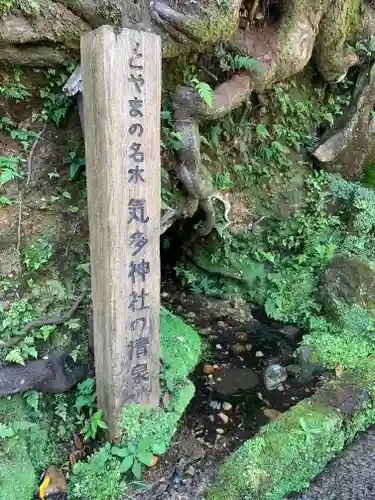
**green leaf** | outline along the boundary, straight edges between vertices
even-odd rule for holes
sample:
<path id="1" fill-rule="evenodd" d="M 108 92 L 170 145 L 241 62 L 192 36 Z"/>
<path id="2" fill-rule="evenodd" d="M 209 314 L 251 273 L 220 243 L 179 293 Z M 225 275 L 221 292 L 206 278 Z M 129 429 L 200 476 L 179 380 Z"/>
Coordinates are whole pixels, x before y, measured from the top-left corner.
<path id="1" fill-rule="evenodd" d="M 134 456 L 132 455 L 127 455 L 129 456 L 125 457 L 120 466 L 120 473 L 125 473 L 129 471 L 133 464 L 134 460 Z"/>
<path id="2" fill-rule="evenodd" d="M 266 126 L 262 124 L 258 124 L 256 127 L 256 129 L 257 133 L 263 137 L 268 137 L 270 136 Z"/>
<path id="3" fill-rule="evenodd" d="M 154 440 L 155 439 L 151 436 L 148 436 L 140 441 L 138 445 L 138 451 L 145 451 L 150 449 Z"/>
<path id="4" fill-rule="evenodd" d="M 82 394 L 77 397 L 75 405 L 78 411 L 80 411 L 82 407 L 86 406 L 91 407 L 93 403 L 93 399 L 92 395 Z"/>
<path id="5" fill-rule="evenodd" d="M 142 463 L 146 465 L 151 465 L 152 457 L 152 453 L 144 451 L 139 451 L 136 456 L 138 460 Z"/>
<path id="6" fill-rule="evenodd" d="M 5 424 L 0 423 L 0 438 L 6 438 L 13 437 L 15 434 L 13 428 Z"/>
<path id="7" fill-rule="evenodd" d="M 213 91 L 209 84 L 197 80 L 193 80 L 193 82 L 198 93 L 198 94 L 201 98 L 208 106 L 212 106 L 213 95 Z"/>
<path id="8" fill-rule="evenodd" d="M 108 428 L 107 424 L 103 421 L 99 421 L 98 424 L 98 426 L 102 429 L 108 429 Z"/>
<path id="9" fill-rule="evenodd" d="M 132 471 L 134 475 L 137 479 L 141 479 L 142 475 L 142 468 L 140 463 L 138 460 L 134 460 L 133 467 L 132 466 Z"/>
<path id="10" fill-rule="evenodd" d="M 130 453 L 135 454 L 136 452 L 136 447 L 134 443 L 130 441 L 127 444 L 128 448 L 130 452 Z"/>
<path id="11" fill-rule="evenodd" d="M 167 447 L 165 443 L 159 444 L 161 443 L 157 443 L 152 445 L 152 449 L 153 453 L 157 455 L 161 455 L 166 452 L 167 448 Z"/>
<path id="12" fill-rule="evenodd" d="M 119 457 L 123 458 L 128 456 L 131 455 L 130 451 L 128 448 L 128 447 L 121 448 L 116 446 L 114 446 L 111 451 L 113 455 L 119 456 Z"/>

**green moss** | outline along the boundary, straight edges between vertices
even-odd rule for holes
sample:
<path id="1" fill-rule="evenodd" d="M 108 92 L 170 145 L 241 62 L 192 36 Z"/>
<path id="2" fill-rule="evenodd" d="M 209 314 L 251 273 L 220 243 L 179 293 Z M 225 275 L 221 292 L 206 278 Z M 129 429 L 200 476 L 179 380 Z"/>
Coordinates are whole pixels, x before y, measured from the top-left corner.
<path id="1" fill-rule="evenodd" d="M 19 433 L 10 444 L 6 441 L 0 440 L 0 500 L 23 500 L 31 498 L 37 481 L 35 471 L 28 452 L 26 438 L 24 433 Z M 21 396 L 12 396 L 14 397 L 0 398 L 0 423 L 4 425 L 13 425 L 16 423 L 20 423 L 25 420 L 24 407 Z"/>
<path id="2" fill-rule="evenodd" d="M 13 14 L 18 14 L 20 13 L 29 17 L 37 17 L 41 14 L 43 7 L 45 3 L 44 0 L 0 0 L 0 15 Z"/>
<path id="3" fill-rule="evenodd" d="M 162 307 L 161 311 L 160 324 L 161 357 L 163 365 L 165 382 L 170 391 L 170 399 L 166 407 L 153 409 L 140 405 L 129 405 L 124 408 L 122 426 L 125 431 L 124 438 L 143 438 L 149 436 L 154 438 L 155 450 L 167 448 L 176 430 L 180 418 L 193 396 L 195 391 L 194 385 L 187 378 L 199 361 L 201 354 L 201 342 L 198 333 L 178 318 Z"/>
<path id="4" fill-rule="evenodd" d="M 103 0 L 100 4 L 97 10 L 97 14 L 105 19 L 110 23 L 117 26 L 122 26 L 122 13 L 121 9 L 118 4 L 114 1 L 110 0 Z"/>
<path id="5" fill-rule="evenodd" d="M 153 437 L 153 442 L 152 447 L 155 454 L 163 453 L 168 447 L 177 428 L 179 420 L 193 396 L 195 391 L 194 385 L 189 381 L 184 385 L 175 390 L 166 408 L 154 410 L 140 405 L 130 405 L 124 409 L 122 425 L 125 431 L 124 437 L 125 443 L 128 437 L 133 438 L 142 439 L 146 437 Z"/>
<path id="6" fill-rule="evenodd" d="M 240 499 L 263 500 L 280 500 L 293 491 L 300 491 L 307 487 L 311 479 L 321 472 L 328 461 L 344 447 L 345 443 L 359 431 L 364 429 L 371 423 L 375 422 L 375 412 L 372 405 L 359 403 L 348 421 L 344 421 L 340 412 L 323 403 L 325 391 L 341 391 L 355 383 L 359 389 L 368 389 L 373 386 L 375 374 L 375 362 L 368 362 L 347 376 L 345 381 L 334 382 L 310 399 L 302 401 L 275 421 L 263 427 L 256 437 L 248 441 L 226 460 L 219 472 L 217 480 L 213 487 L 209 489 L 207 496 L 208 500 Z"/>
<path id="7" fill-rule="evenodd" d="M 161 307 L 160 320 L 160 333 L 161 357 L 166 374 L 166 378 L 173 383 L 177 383 L 184 380 L 194 368 L 200 359 L 201 349 L 201 341 L 199 336 L 196 331 L 182 320 L 165 309 Z"/>

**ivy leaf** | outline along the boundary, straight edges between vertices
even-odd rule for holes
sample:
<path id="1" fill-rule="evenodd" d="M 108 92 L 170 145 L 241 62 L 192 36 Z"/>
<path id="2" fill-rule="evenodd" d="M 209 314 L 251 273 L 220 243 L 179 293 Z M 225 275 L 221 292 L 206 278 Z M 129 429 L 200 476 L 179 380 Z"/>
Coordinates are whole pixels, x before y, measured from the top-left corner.
<path id="1" fill-rule="evenodd" d="M 152 445 L 152 450 L 154 454 L 158 455 L 162 455 L 167 449 L 167 448 L 166 444 L 162 443 L 163 444 L 157 443 Z"/>
<path id="2" fill-rule="evenodd" d="M 139 461 L 144 464 L 150 466 L 152 462 L 152 453 L 145 451 L 139 451 L 136 456 Z"/>
<path id="3" fill-rule="evenodd" d="M 135 477 L 140 480 L 142 476 L 142 468 L 140 463 L 138 460 L 134 460 L 133 467 L 132 466 L 132 471 Z"/>
<path id="4" fill-rule="evenodd" d="M 146 451 L 146 450 L 151 448 L 153 442 L 153 438 L 151 436 L 145 437 L 147 438 L 142 439 L 138 445 L 138 451 Z"/>
<path id="5" fill-rule="evenodd" d="M 134 461 L 134 456 L 132 455 L 127 455 L 129 456 L 125 457 L 120 466 L 120 473 L 125 473 L 129 471 L 132 466 L 133 466 L 134 469 L 133 463 Z"/>
<path id="6" fill-rule="evenodd" d="M 131 455 L 130 451 L 128 448 L 128 447 L 121 448 L 116 446 L 114 446 L 111 451 L 113 455 L 123 458 L 128 456 Z"/>
<path id="7" fill-rule="evenodd" d="M 79 411 L 85 406 L 91 407 L 93 400 L 92 395 L 82 394 L 77 397 L 75 405 L 78 411 Z"/>
<path id="8" fill-rule="evenodd" d="M 136 448 L 134 444 L 135 443 L 129 442 L 128 441 L 127 445 L 130 452 L 130 453 L 135 454 L 136 452 Z"/>

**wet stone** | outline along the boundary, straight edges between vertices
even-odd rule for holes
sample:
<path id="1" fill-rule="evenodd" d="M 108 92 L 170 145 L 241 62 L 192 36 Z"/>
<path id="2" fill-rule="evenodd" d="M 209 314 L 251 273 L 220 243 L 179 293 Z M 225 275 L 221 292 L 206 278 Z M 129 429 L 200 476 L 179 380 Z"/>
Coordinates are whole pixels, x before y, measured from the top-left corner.
<path id="1" fill-rule="evenodd" d="M 265 386 L 268 391 L 271 391 L 279 387 L 286 380 L 288 375 L 286 369 L 280 365 L 273 364 L 270 365 L 264 370 L 263 379 Z"/>
<path id="2" fill-rule="evenodd" d="M 216 373 L 217 376 L 216 391 L 224 395 L 232 394 L 239 390 L 245 390 L 243 391 L 254 389 L 260 382 L 258 374 L 254 370 L 250 368 L 232 368 L 229 370 L 219 369 Z"/>

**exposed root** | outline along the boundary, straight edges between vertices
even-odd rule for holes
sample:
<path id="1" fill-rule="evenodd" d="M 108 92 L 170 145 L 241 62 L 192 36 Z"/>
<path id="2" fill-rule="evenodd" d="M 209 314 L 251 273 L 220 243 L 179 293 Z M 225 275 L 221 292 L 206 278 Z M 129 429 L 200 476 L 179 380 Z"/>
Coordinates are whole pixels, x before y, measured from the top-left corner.
<path id="1" fill-rule="evenodd" d="M 19 331 L 15 333 L 15 334 L 9 341 L 0 343 L 0 349 L 5 349 L 15 345 L 22 340 L 28 331 L 34 328 L 37 328 L 46 325 L 59 325 L 64 323 L 69 320 L 73 316 L 86 295 L 88 291 L 84 291 L 77 299 L 71 308 L 60 316 L 56 317 L 46 317 L 37 319 L 32 321 L 28 323 Z"/>
<path id="2" fill-rule="evenodd" d="M 31 180 L 32 172 L 32 161 L 35 150 L 36 147 L 38 142 L 41 138 L 46 130 L 47 124 L 45 124 L 41 132 L 37 135 L 31 148 L 30 151 L 28 158 L 28 173 L 25 188 L 27 188 Z"/>

